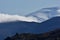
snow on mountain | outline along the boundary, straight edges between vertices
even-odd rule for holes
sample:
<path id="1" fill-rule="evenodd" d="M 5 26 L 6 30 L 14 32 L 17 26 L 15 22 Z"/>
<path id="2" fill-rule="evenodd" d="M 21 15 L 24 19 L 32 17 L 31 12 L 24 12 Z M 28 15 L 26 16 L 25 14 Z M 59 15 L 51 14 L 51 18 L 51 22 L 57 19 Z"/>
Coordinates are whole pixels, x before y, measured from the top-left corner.
<path id="1" fill-rule="evenodd" d="M 19 20 L 17 21 L 22 21 L 33 22 L 37 22 L 37 20 L 35 20 L 32 18 L 27 17 L 23 16 L 16 15 L 12 15 L 0 13 L 0 23 L 5 22 L 15 21 Z"/>
<path id="2" fill-rule="evenodd" d="M 18 20 L 19 21 L 33 22 L 37 22 L 40 23 L 45 21 L 53 17 L 60 16 L 60 8 L 58 7 L 53 7 L 49 8 L 43 8 L 35 12 L 29 14 L 25 16 L 16 15 L 12 15 L 1 13 L 0 14 L 0 22 L 5 22 L 16 21 Z"/>
<path id="3" fill-rule="evenodd" d="M 39 23 L 40 22 L 43 22 L 53 17 L 60 16 L 60 8 L 58 7 L 53 7 L 49 8 L 43 8 L 35 12 L 31 13 L 25 16 L 30 17 L 37 19 Z"/>

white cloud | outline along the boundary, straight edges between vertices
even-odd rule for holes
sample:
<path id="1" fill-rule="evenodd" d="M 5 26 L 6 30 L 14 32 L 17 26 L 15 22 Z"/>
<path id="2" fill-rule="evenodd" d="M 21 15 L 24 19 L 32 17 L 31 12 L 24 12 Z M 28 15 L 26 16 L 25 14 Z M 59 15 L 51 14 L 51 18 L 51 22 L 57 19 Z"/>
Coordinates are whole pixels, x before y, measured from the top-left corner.
<path id="1" fill-rule="evenodd" d="M 37 20 L 36 19 L 23 16 L 16 15 L 12 15 L 0 13 L 0 24 L 1 22 L 5 22 L 16 21 L 17 20 L 22 21 L 33 22 L 37 22 Z"/>
<path id="2" fill-rule="evenodd" d="M 60 9 L 56 11 L 58 12 L 59 13 L 60 13 Z"/>

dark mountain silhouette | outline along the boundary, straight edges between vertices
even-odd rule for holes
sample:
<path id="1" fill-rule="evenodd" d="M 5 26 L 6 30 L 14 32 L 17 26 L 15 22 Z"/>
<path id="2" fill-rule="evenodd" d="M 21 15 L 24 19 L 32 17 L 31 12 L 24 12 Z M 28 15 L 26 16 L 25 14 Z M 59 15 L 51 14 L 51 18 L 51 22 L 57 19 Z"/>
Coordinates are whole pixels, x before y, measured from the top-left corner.
<path id="1" fill-rule="evenodd" d="M 14 36 L 10 37 L 8 37 L 4 40 L 60 40 L 60 29 L 56 30 L 44 33 L 40 34 L 36 34 L 26 33 L 18 34 L 17 32 Z"/>
<path id="2" fill-rule="evenodd" d="M 0 23 L 0 40 L 1 40 L 6 37 L 9 36 L 11 36 L 15 34 L 16 33 L 31 33 L 36 34 L 43 33 L 54 30 L 60 28 L 60 17 L 55 17 L 53 18 L 52 18 L 46 21 L 41 23 L 29 22 L 17 21 L 4 23 Z"/>

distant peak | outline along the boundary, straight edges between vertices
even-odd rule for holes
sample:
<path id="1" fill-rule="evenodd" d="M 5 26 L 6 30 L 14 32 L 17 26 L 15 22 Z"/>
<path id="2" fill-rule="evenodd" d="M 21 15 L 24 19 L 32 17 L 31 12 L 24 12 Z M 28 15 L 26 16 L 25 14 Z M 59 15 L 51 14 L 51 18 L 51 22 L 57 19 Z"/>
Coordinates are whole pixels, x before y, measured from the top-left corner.
<path id="1" fill-rule="evenodd" d="M 48 8 L 43 8 L 37 11 L 31 13 L 26 17 L 31 17 L 36 19 L 40 22 L 43 22 L 54 17 L 60 16 L 60 7 L 52 7 Z"/>
<path id="2" fill-rule="evenodd" d="M 60 7 L 49 7 L 49 9 L 59 9 Z"/>
<path id="3" fill-rule="evenodd" d="M 60 7 L 52 7 L 48 8 L 43 8 L 39 11 L 56 11 L 60 9 Z"/>

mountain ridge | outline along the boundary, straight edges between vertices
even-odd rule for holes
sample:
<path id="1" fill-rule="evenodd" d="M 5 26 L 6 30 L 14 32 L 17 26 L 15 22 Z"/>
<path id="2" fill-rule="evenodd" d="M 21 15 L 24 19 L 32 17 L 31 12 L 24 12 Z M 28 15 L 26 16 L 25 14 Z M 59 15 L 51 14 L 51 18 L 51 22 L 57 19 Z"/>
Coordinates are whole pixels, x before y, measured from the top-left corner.
<path id="1" fill-rule="evenodd" d="M 51 18 L 55 17 L 60 16 L 60 8 L 58 7 L 52 7 L 48 8 L 43 8 L 37 11 L 31 13 L 25 16 L 30 17 L 37 19 L 39 21 L 37 22 L 41 22 L 40 23 L 45 21 Z"/>
<path id="2" fill-rule="evenodd" d="M 39 23 L 33 22 L 29 22 L 16 20 L 16 21 L 7 22 L 3 23 L 5 22 L 1 23 L 0 24 L 0 40 L 4 39 L 5 37 L 14 35 L 16 33 L 31 33 L 36 34 L 43 33 L 54 30 L 60 28 L 60 16 L 55 16 L 57 17 L 53 17 L 43 22 Z M 40 17 L 42 17 L 41 15 Z M 39 14 L 40 14 L 40 13 L 39 12 Z M 42 13 L 42 15 L 43 15 L 43 14 Z M 39 22 L 39 21 L 38 20 L 38 22 Z"/>

